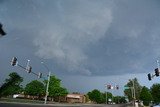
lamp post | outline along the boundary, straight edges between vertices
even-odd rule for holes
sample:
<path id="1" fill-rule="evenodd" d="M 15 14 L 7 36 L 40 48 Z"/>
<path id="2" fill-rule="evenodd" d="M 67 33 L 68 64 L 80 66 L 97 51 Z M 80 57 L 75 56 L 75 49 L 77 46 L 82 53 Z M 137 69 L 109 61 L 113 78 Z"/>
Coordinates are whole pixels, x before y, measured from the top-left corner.
<path id="1" fill-rule="evenodd" d="M 41 62 L 47 70 L 49 74 L 48 75 L 48 80 L 46 89 L 46 93 L 45 100 L 44 104 L 46 104 L 47 100 L 47 97 L 49 93 L 48 90 L 49 86 L 50 78 L 51 73 L 49 69 L 44 63 L 45 62 Z"/>
<path id="2" fill-rule="evenodd" d="M 109 104 L 107 103 L 108 101 L 108 97 L 107 99 L 108 95 L 107 97 L 107 90 L 106 92 L 106 104 Z M 108 89 L 108 85 L 106 84 L 105 83 L 105 88 Z"/>
<path id="3" fill-rule="evenodd" d="M 134 102 L 133 106 L 135 107 L 135 103 L 136 97 L 135 90 L 134 79 L 132 80 L 133 88 L 133 102 Z"/>

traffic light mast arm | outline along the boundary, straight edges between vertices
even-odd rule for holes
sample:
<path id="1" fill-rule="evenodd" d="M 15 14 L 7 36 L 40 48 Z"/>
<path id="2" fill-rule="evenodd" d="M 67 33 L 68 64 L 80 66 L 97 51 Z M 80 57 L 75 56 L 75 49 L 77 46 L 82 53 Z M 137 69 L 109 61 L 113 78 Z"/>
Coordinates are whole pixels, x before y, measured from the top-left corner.
<path id="1" fill-rule="evenodd" d="M 18 64 L 16 65 L 24 69 L 25 71 L 26 69 L 26 68 Z"/>
<path id="2" fill-rule="evenodd" d="M 27 68 L 22 66 L 18 64 L 16 65 L 20 67 L 22 68 L 23 68 L 23 69 L 28 71 L 28 69 L 25 69 Z M 37 76 L 39 75 L 33 72 L 30 72 L 33 74 Z"/>
<path id="3" fill-rule="evenodd" d="M 23 69 L 28 71 L 29 70 L 24 67 L 18 64 L 16 65 L 20 67 L 22 68 L 23 68 Z M 37 76 L 38 76 L 40 75 L 34 72 L 29 72 Z"/>
<path id="4" fill-rule="evenodd" d="M 149 72 L 148 76 L 148 80 L 151 81 L 152 79 L 153 78 L 157 75 L 155 74 L 150 74 Z"/>
<path id="5" fill-rule="evenodd" d="M 152 78 L 156 76 L 155 74 L 152 74 L 151 77 Z"/>
<path id="6" fill-rule="evenodd" d="M 13 66 L 17 66 L 25 70 L 26 71 L 28 72 L 26 73 L 31 73 L 37 76 L 39 77 L 37 78 L 43 78 L 45 80 L 47 79 L 41 75 L 43 74 L 39 72 L 38 74 L 32 71 L 32 67 L 30 66 L 29 65 L 29 61 L 31 60 L 28 60 L 27 65 L 26 67 L 22 66 L 23 65 L 18 64 L 17 58 L 15 57 L 13 57 L 11 61 L 11 65 Z"/>

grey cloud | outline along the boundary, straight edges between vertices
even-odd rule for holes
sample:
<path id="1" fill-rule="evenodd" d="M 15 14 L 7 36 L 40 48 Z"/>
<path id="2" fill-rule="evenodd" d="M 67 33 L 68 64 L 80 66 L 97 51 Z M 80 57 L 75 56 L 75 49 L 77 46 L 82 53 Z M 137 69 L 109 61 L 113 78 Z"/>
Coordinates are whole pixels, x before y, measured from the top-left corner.
<path id="1" fill-rule="evenodd" d="M 22 1 L 16 0 L 14 1 L 5 1 L 1 2 L 0 7 L 0 20 L 3 22 L 10 38 L 6 38 L 4 42 L 1 42 L 1 46 L 4 46 L 9 48 L 8 53 L 13 50 L 14 50 L 15 55 L 20 55 L 27 57 L 36 57 L 53 60 L 51 61 L 56 64 L 57 70 L 62 72 L 71 74 L 92 75 L 116 75 L 120 74 L 133 73 L 133 71 L 137 73 L 143 72 L 147 72 L 147 69 L 151 69 L 153 66 L 151 62 L 159 57 L 159 53 L 160 51 L 159 47 L 160 43 L 158 42 L 160 33 L 159 29 L 160 25 L 160 18 L 159 11 L 160 9 L 158 0 L 148 1 L 150 0 L 132 1 L 123 0 L 119 1 L 115 0 L 111 1 L 101 0 L 102 1 L 94 0 L 81 0 L 77 1 L 73 0 L 68 1 L 60 0 L 54 1 L 46 0 L 45 2 L 42 0 L 34 0 Z M 21 51 L 25 51 L 26 55 L 22 55 Z M 8 44 L 10 45 L 5 46 L 5 43 Z M 8 56 L 12 56 L 9 53 Z"/>
<path id="2" fill-rule="evenodd" d="M 60 20 L 51 25 L 49 24 L 40 32 L 40 36 L 34 40 L 35 45 L 39 48 L 37 53 L 35 53 L 41 57 L 48 58 L 52 58 L 56 60 L 59 64 L 64 67 L 65 66 L 67 71 L 76 72 L 80 74 L 85 74 L 90 75 L 91 73 L 90 69 L 85 68 L 86 62 L 88 60 L 89 60 L 87 55 L 86 55 L 84 50 L 90 43 L 94 43 L 98 41 L 101 38 L 105 36 L 105 33 L 109 27 L 112 21 L 112 19 L 111 10 L 105 7 L 101 7 L 101 5 L 97 5 L 96 6 L 94 2 L 85 3 L 87 2 L 81 2 L 80 4 L 76 4 L 72 7 L 59 6 L 59 8 L 61 8 L 60 14 L 59 16 Z"/>

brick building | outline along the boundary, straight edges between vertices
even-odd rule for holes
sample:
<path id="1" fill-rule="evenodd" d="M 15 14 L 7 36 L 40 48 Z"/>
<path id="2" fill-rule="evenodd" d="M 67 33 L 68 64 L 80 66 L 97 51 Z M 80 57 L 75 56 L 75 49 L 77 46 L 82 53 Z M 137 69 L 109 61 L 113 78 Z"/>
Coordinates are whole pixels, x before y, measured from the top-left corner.
<path id="1" fill-rule="evenodd" d="M 66 102 L 71 103 L 85 103 L 86 102 L 86 98 L 85 95 L 81 94 L 68 94 L 66 97 Z"/>

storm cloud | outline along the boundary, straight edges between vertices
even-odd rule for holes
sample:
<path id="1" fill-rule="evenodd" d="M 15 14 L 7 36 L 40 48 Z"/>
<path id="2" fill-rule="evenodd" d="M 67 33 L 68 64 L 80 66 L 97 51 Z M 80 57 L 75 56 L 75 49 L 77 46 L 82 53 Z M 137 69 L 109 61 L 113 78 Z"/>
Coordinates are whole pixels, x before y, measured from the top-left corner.
<path id="1" fill-rule="evenodd" d="M 30 58 L 50 60 L 55 68 L 57 71 L 65 74 L 93 76 L 96 75 L 114 75 L 136 73 L 144 73 L 152 69 L 156 60 L 160 57 L 160 42 L 158 42 L 160 38 L 160 16 L 159 12 L 160 8 L 158 0 L 142 0 L 140 1 L 136 0 L 132 1 L 122 0 L 118 1 L 114 0 L 113 1 L 105 0 L 70 0 L 66 1 L 62 0 L 20 0 L 8 0 L 0 2 L 0 21 L 5 25 L 4 27 L 8 30 L 6 38 L 2 38 L 4 41 L 0 43 L 1 51 L 3 46 L 9 49 L 4 51 L 4 52 L 8 53 L 7 59 L 12 56 L 9 52 L 13 51 L 14 55 Z M 34 66 L 34 61 L 32 61 L 32 62 Z M 25 55 L 22 54 L 24 51 Z"/>

